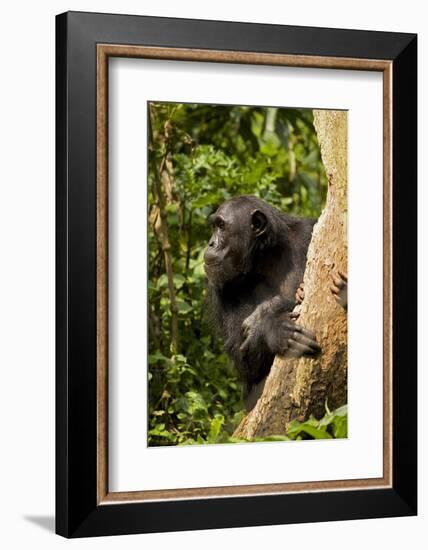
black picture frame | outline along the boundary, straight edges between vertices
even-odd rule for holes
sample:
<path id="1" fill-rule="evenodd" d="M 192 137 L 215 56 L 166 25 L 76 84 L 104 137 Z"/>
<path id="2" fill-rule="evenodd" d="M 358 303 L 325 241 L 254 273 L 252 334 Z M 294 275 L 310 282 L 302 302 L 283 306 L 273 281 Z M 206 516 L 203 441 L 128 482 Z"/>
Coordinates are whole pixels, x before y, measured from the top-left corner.
<path id="1" fill-rule="evenodd" d="M 56 17 L 56 355 L 56 533 L 66 537 L 76 537 L 295 523 L 415 515 L 417 511 L 417 330 L 417 188 L 417 35 L 410 34 L 240 23 L 73 12 L 69 12 Z M 392 331 L 392 398 L 393 408 L 392 453 L 393 475 L 391 487 L 383 488 L 139 502 L 99 504 L 97 498 L 97 392 L 96 237 L 97 110 L 96 99 L 97 65 L 96 46 L 100 43 L 188 49 L 262 53 L 391 61 L 392 65 L 392 267 L 393 284 Z"/>

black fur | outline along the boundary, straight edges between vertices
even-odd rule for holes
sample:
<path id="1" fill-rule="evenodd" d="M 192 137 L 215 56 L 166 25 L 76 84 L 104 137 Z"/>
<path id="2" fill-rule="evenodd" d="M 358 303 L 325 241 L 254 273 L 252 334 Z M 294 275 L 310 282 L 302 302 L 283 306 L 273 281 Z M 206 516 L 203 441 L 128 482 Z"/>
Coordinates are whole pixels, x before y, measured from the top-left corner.
<path id="1" fill-rule="evenodd" d="M 295 304 L 295 295 L 297 288 L 302 281 L 306 264 L 306 255 L 315 220 L 295 217 L 281 212 L 267 203 L 253 196 L 243 195 L 226 202 L 210 217 L 215 229 L 205 252 L 205 268 L 209 282 L 209 303 L 214 323 L 223 337 L 226 351 L 233 360 L 242 377 L 247 408 L 251 408 L 256 400 L 252 393 L 261 391 L 266 377 L 270 370 L 275 354 L 290 354 L 296 356 L 318 352 L 319 348 L 312 333 L 296 325 L 290 314 Z"/>

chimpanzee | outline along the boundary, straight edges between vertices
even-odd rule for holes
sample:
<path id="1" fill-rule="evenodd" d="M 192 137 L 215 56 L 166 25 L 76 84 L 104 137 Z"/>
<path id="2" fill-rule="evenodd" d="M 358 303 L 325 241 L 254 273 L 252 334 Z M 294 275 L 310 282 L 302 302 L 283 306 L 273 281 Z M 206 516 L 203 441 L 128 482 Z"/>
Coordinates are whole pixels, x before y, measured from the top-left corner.
<path id="1" fill-rule="evenodd" d="M 213 228 L 213 233 L 204 255 L 205 270 L 209 281 L 209 303 L 214 321 L 224 339 L 225 348 L 240 373 L 244 386 L 244 397 L 248 411 L 254 406 L 262 391 L 264 383 L 276 354 L 298 357 L 304 355 L 315 355 L 321 351 L 313 333 L 297 324 L 291 313 L 295 305 L 296 292 L 303 279 L 306 262 L 306 254 L 316 220 L 292 216 L 281 212 L 256 196 L 243 195 L 224 202 L 210 218 Z"/>

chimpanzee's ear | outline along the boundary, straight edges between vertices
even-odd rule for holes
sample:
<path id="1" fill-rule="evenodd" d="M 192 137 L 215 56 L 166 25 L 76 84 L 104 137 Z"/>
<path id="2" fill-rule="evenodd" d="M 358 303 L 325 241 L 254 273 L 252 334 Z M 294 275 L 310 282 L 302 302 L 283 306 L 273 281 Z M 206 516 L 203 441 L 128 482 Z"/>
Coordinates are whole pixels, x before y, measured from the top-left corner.
<path id="1" fill-rule="evenodd" d="M 266 215 L 262 212 L 257 209 L 252 212 L 251 217 L 251 228 L 253 232 L 256 236 L 260 236 L 266 231 L 267 225 L 267 219 Z"/>

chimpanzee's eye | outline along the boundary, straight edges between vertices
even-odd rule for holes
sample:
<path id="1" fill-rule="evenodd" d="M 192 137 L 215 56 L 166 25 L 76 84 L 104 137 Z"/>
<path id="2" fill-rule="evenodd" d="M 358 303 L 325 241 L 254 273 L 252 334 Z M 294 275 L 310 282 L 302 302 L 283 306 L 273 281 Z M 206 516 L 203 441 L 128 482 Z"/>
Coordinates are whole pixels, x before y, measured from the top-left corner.
<path id="1" fill-rule="evenodd" d="M 221 218 L 217 218 L 216 221 L 216 227 L 221 230 L 224 230 L 225 226 L 225 222 Z"/>

